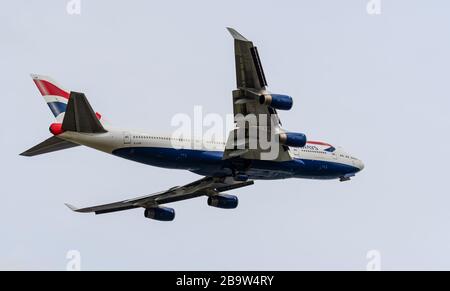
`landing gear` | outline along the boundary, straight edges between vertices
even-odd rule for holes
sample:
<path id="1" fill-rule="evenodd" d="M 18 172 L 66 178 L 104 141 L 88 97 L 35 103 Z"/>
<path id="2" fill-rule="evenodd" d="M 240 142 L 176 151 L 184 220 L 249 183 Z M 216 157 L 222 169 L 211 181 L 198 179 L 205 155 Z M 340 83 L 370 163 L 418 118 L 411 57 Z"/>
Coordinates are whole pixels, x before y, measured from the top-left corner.
<path id="1" fill-rule="evenodd" d="M 236 159 L 231 161 L 230 170 L 231 168 L 232 174 L 232 175 L 235 181 L 244 182 L 248 180 L 249 176 L 245 174 L 247 170 L 251 167 L 251 160 L 241 159 Z"/>
<path id="2" fill-rule="evenodd" d="M 343 176 L 342 176 L 339 178 L 340 182 L 350 181 L 351 177 L 355 176 L 355 174 L 351 173 L 353 174 L 347 174 Z"/>

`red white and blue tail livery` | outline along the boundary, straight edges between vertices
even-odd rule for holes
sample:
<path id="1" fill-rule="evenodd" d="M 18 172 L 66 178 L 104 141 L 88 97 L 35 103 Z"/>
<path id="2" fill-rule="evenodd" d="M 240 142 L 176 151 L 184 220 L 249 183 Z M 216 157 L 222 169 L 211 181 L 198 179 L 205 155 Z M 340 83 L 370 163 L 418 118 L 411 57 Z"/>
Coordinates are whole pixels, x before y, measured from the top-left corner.
<path id="1" fill-rule="evenodd" d="M 25 156 L 34 156 L 83 145 L 123 158 L 152 166 L 190 171 L 204 177 L 198 180 L 183 186 L 178 186 L 156 193 L 112 203 L 83 208 L 79 208 L 66 204 L 70 209 L 77 212 L 101 214 L 138 208 L 144 208 L 145 217 L 161 221 L 172 221 L 175 216 L 175 210 L 162 205 L 169 203 L 202 196 L 207 197 L 207 204 L 213 207 L 228 209 L 237 208 L 238 198 L 225 192 L 251 185 L 257 180 L 271 180 L 295 178 L 348 181 L 365 167 L 363 162 L 340 148 L 327 143 L 307 140 L 306 135 L 285 130 L 282 126 L 277 110 L 291 110 L 294 101 L 290 96 L 272 93 L 267 90 L 267 82 L 257 49 L 251 42 L 232 28 L 228 28 L 234 40 L 237 88 L 233 92 L 233 108 L 236 126 L 226 141 L 208 140 L 201 140 L 199 144 L 197 139 L 185 138 L 174 138 L 171 134 L 166 135 L 116 128 L 102 121 L 100 115 L 94 111 L 83 93 L 66 90 L 49 77 L 38 75 L 32 75 L 33 80 L 56 119 L 50 126 L 51 137 L 21 154 Z M 256 135 L 256 147 L 249 146 L 255 140 L 254 136 L 248 134 L 250 128 L 256 128 L 271 135 L 276 142 L 271 148 L 276 150 L 273 157 L 267 159 L 267 149 L 261 146 L 261 134 Z M 265 117 L 256 120 L 254 125 L 239 125 L 238 117 L 242 116 L 247 117 L 252 115 Z M 245 134 L 240 138 L 236 138 L 241 129 Z"/>
<path id="2" fill-rule="evenodd" d="M 44 98 L 46 102 L 56 119 L 62 121 L 68 102 L 70 92 L 64 89 L 53 80 L 46 76 L 32 74 L 31 76 L 39 91 Z"/>

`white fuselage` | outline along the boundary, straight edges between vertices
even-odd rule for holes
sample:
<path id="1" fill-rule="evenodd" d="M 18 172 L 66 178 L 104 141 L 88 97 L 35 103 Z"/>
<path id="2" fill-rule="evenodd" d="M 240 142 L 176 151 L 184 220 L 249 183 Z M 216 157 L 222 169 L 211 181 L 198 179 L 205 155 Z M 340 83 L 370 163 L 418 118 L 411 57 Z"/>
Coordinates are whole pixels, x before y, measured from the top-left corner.
<path id="1" fill-rule="evenodd" d="M 59 137 L 66 140 L 111 154 L 150 165 L 168 168 L 186 169 L 202 175 L 225 175 L 226 171 L 222 169 L 230 166 L 221 158 L 225 148 L 225 142 L 195 139 L 176 139 L 168 135 L 145 133 L 136 131 L 117 129 L 108 127 L 106 133 L 96 134 L 69 132 L 62 133 Z M 275 179 L 292 177 L 326 179 L 350 176 L 364 168 L 363 162 L 339 148 L 335 148 L 328 144 L 320 142 L 308 142 L 304 148 L 290 148 L 289 152 L 294 162 L 252 161 L 246 170 L 254 179 Z"/>

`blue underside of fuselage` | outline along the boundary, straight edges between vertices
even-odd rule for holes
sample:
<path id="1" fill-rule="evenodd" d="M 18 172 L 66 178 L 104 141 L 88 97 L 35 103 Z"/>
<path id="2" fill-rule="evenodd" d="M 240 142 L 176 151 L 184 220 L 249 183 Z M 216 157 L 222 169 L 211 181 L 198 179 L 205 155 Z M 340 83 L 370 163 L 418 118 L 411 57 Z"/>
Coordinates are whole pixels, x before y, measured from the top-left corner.
<path id="1" fill-rule="evenodd" d="M 227 176 L 232 174 L 230 160 L 222 160 L 223 152 L 219 151 L 209 151 L 186 149 L 163 148 L 153 147 L 127 147 L 114 150 L 113 154 L 120 157 L 153 166 L 174 169 L 179 169 L 188 170 L 197 174 L 205 176 Z M 290 161 L 280 162 L 272 161 L 252 160 L 250 165 L 246 168 L 245 173 L 251 179 L 263 179 L 268 180 L 273 179 L 296 178 L 325 179 L 332 179 L 341 177 L 345 175 L 350 175 L 359 171 L 359 169 L 355 167 L 335 162 L 303 159 L 295 159 Z"/>

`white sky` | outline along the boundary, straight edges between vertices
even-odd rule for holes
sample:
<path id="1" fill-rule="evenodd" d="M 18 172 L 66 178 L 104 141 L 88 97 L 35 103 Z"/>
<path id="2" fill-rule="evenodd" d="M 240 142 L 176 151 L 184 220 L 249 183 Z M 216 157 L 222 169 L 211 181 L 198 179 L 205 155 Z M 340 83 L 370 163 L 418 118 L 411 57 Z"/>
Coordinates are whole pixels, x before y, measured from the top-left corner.
<path id="1" fill-rule="evenodd" d="M 82 269 L 231 270 L 366 269 L 366 252 L 375 248 L 381 252 L 383 269 L 450 269 L 450 256 L 448 169 L 449 124 L 450 26 L 450 4 L 444 1 L 382 0 L 382 15 L 376 16 L 366 14 L 366 0 L 328 1 L 161 1 L 154 5 L 151 1 L 82 1 L 81 15 L 70 16 L 66 12 L 66 1 L 20 1 L 2 2 L 0 12 L 0 75 L 3 105 L 0 120 L 2 207 L 0 214 L 0 269 L 66 269 L 66 252 L 73 249 L 81 252 Z M 85 148 L 78 148 L 34 158 L 19 157 L 19 153 L 47 138 L 52 116 L 28 74 L 48 74 L 68 89 L 85 92 L 94 108 L 115 125 L 169 132 L 171 116 L 180 112 L 192 114 L 194 105 L 203 105 L 206 112 L 231 113 L 231 92 L 235 86 L 233 44 L 225 26 L 234 27 L 258 46 L 271 91 L 291 94 L 295 100 L 294 109 L 280 114 L 284 124 L 289 130 L 305 132 L 308 137 L 340 145 L 366 163 L 366 169 L 350 182 L 295 180 L 257 182 L 255 186 L 230 192 L 240 197 L 239 209 L 228 211 L 208 207 L 204 198 L 171 204 L 178 211 L 174 223 L 163 223 L 144 219 L 142 209 L 100 216 L 71 213 L 62 203 L 67 202 L 82 206 L 114 201 L 150 193 L 187 183 L 200 177 L 188 172 L 160 169 L 131 162 Z"/>

